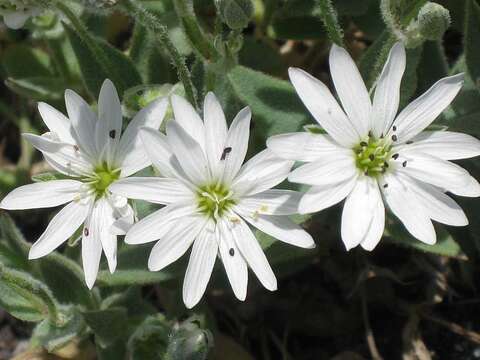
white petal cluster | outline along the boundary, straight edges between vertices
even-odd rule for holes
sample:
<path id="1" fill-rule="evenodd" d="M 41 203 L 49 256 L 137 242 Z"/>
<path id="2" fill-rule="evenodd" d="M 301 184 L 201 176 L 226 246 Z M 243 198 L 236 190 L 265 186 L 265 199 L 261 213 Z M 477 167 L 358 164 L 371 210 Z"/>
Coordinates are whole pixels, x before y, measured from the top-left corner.
<path id="1" fill-rule="evenodd" d="M 126 198 L 111 193 L 108 187 L 118 179 L 124 178 L 150 165 L 150 161 L 143 148 L 139 136 L 139 128 L 144 127 L 158 128 L 163 120 L 168 104 L 167 99 L 154 101 L 136 115 L 122 134 L 122 118 L 121 105 L 115 88 L 111 81 L 106 80 L 101 88 L 98 104 L 98 116 L 79 95 L 69 89 L 64 93 L 68 118 L 48 104 L 40 103 L 38 108 L 43 120 L 50 131 L 40 136 L 32 134 L 22 134 L 32 145 L 43 153 L 45 159 L 52 168 L 63 174 L 67 178 L 27 185 L 17 188 L 5 197 L 0 204 L 0 208 L 14 210 L 22 209 L 47 208 L 67 204 L 51 221 L 45 231 L 30 249 L 29 258 L 35 259 L 45 256 L 61 245 L 83 225 L 82 234 L 82 257 L 86 283 L 91 288 L 95 281 L 103 248 L 111 273 L 116 269 L 117 235 L 123 235 L 134 220 L 134 213 Z"/>
<path id="2" fill-rule="evenodd" d="M 346 199 L 343 209 L 341 229 L 342 238 L 347 250 L 359 245 L 368 250 L 374 249 L 383 235 L 385 223 L 385 203 L 412 235 L 424 243 L 433 244 L 437 241 L 432 220 L 454 226 L 468 225 L 468 220 L 460 207 L 446 192 L 458 195 L 472 197 L 480 196 L 480 185 L 466 170 L 449 161 L 480 155 L 480 141 L 468 135 L 446 131 L 424 131 L 453 100 L 462 87 L 463 78 L 461 74 L 441 79 L 424 94 L 415 100 L 398 113 L 401 81 L 406 65 L 405 48 L 400 42 L 392 48 L 383 70 L 377 82 L 374 96 L 372 101 L 354 61 L 344 49 L 334 45 L 330 53 L 330 70 L 341 107 L 324 83 L 296 67 L 289 70 L 290 79 L 304 104 L 327 134 L 298 133 L 284 134 L 270 138 L 266 144 L 272 151 L 283 158 L 307 163 L 294 170 L 289 177 L 291 182 L 307 184 L 311 187 L 302 198 L 299 205 L 300 214 L 319 211 Z"/>
<path id="3" fill-rule="evenodd" d="M 222 108 L 214 95 L 209 92 L 204 103 L 204 119 L 202 120 L 191 105 L 181 97 L 172 96 L 172 105 L 175 119 L 167 124 L 165 135 L 151 129 L 141 129 L 141 136 L 146 150 L 160 176 L 143 178 L 133 177 L 117 181 L 110 188 L 112 192 L 120 196 L 166 205 L 135 224 L 126 235 L 125 242 L 135 244 L 157 241 L 152 250 L 148 264 L 150 270 L 159 271 L 179 258 L 193 245 L 183 287 L 183 298 L 187 307 L 192 307 L 202 298 L 218 254 L 221 259 L 233 290 L 238 299 L 244 300 L 247 292 L 248 266 L 252 269 L 262 284 L 269 290 L 275 290 L 277 286 L 276 278 L 258 242 L 248 224 L 284 242 L 305 248 L 313 248 L 314 244 L 312 237 L 285 215 L 296 214 L 300 196 L 298 192 L 286 190 L 270 190 L 288 176 L 294 161 L 279 158 L 268 149 L 261 152 L 243 164 L 247 151 L 249 137 L 251 113 L 248 107 L 240 111 L 228 128 Z"/>
<path id="4" fill-rule="evenodd" d="M 18 29 L 22 28 L 30 17 L 36 16 L 40 14 L 41 10 L 39 7 L 32 5 L 29 1 L 21 0 L 0 0 L 0 15 L 3 16 L 3 20 L 6 26 L 12 29 Z"/>

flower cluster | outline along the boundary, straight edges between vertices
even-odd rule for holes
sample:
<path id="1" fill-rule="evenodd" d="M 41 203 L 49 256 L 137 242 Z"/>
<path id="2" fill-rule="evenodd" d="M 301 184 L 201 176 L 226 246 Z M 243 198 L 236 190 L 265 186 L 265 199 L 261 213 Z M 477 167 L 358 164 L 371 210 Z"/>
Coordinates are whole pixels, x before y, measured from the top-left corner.
<path id="1" fill-rule="evenodd" d="M 175 95 L 171 97 L 174 119 L 167 123 L 165 135 L 158 130 L 167 110 L 167 98 L 154 101 L 137 114 L 122 133 L 122 114 L 119 99 L 113 84 L 106 79 L 99 96 L 97 115 L 74 91 L 66 90 L 65 97 L 68 118 L 47 104 L 39 104 L 40 114 L 50 131 L 42 135 L 24 134 L 26 138 L 64 178 L 20 187 L 5 197 L 0 205 L 3 209 L 22 209 L 51 207 L 67 204 L 52 220 L 47 228 L 30 250 L 30 259 L 46 256 L 81 228 L 82 254 L 86 283 L 91 288 L 96 280 L 102 249 L 112 273 L 116 266 L 117 235 L 125 235 L 126 244 L 138 244 L 156 241 L 147 264 L 151 271 L 159 271 L 178 259 L 192 247 L 183 285 L 183 299 L 188 308 L 195 306 L 203 296 L 217 258 L 221 260 L 234 293 L 240 301 L 246 298 L 249 266 L 267 290 L 277 290 L 276 278 L 251 227 L 288 244 L 304 248 L 314 248 L 314 240 L 306 231 L 290 219 L 289 215 L 316 212 L 345 200 L 340 233 L 347 249 L 359 246 L 372 251 L 381 239 L 385 228 L 386 205 L 412 235 L 427 244 L 435 244 L 436 236 L 432 220 L 454 226 L 468 225 L 468 221 L 462 209 L 446 193 L 472 197 L 480 196 L 480 185 L 467 171 L 450 161 L 480 155 L 480 141 L 470 136 L 454 132 L 425 130 L 453 100 L 462 87 L 462 74 L 441 79 L 425 93 L 398 113 L 401 81 L 406 65 L 405 48 L 400 42 L 393 46 L 376 86 L 373 101 L 352 59 L 344 49 L 333 45 L 330 55 L 330 70 L 341 106 L 324 84 L 300 69 L 291 68 L 289 72 L 291 81 L 302 101 L 326 133 L 303 132 L 277 135 L 267 140 L 267 148 L 245 162 L 249 140 L 251 112 L 248 106 L 240 111 L 228 127 L 222 107 L 213 93 L 208 93 L 204 100 L 203 119 L 185 99 Z M 159 210 L 138 221 L 129 199 L 138 199 L 161 205 Z M 310 189 L 303 194 L 292 190 L 272 189 L 288 178 L 291 182 L 309 185 Z M 130 176 L 151 165 L 158 175 L 148 177 Z M 291 171 L 295 162 L 306 163 Z"/>

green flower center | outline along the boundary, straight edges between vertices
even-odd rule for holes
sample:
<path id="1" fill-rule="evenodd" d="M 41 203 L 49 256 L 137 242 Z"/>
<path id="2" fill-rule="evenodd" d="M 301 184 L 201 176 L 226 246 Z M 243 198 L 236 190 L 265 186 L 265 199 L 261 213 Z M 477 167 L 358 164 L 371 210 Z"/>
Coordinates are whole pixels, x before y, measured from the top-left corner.
<path id="1" fill-rule="evenodd" d="M 369 136 L 368 141 L 363 141 L 353 149 L 356 155 L 356 165 L 365 175 L 375 177 L 386 172 L 389 166 L 389 161 L 391 157 L 391 144 L 386 141 L 383 138 L 377 139 L 370 135 Z"/>
<path id="2" fill-rule="evenodd" d="M 102 164 L 101 166 L 97 167 L 94 171 L 94 175 L 88 179 L 88 183 L 93 191 L 95 192 L 97 198 L 103 197 L 106 191 L 110 184 L 119 179 L 121 169 L 110 170 L 106 164 Z"/>
<path id="3" fill-rule="evenodd" d="M 216 220 L 223 216 L 236 202 L 232 198 L 232 193 L 225 185 L 220 183 L 215 183 L 217 184 L 206 185 L 199 188 L 197 194 L 198 207 L 201 212 L 212 219 Z"/>

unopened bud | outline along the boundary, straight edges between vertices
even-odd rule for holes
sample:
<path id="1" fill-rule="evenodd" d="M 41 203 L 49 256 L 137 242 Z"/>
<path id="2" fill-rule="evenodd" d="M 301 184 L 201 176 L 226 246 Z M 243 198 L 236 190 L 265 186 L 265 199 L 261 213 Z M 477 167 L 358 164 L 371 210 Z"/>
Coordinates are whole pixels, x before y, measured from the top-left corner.
<path id="1" fill-rule="evenodd" d="M 418 29 L 421 36 L 426 39 L 431 40 L 437 40 L 442 38 L 445 32 L 449 27 L 451 22 L 450 13 L 446 8 L 439 4 L 431 2 L 427 2 L 420 10 L 418 16 Z"/>
<path id="2" fill-rule="evenodd" d="M 231 29 L 236 30 L 240 30 L 248 26 L 248 24 L 253 15 L 254 8 L 251 0 L 218 0 L 218 7 L 225 22 Z"/>

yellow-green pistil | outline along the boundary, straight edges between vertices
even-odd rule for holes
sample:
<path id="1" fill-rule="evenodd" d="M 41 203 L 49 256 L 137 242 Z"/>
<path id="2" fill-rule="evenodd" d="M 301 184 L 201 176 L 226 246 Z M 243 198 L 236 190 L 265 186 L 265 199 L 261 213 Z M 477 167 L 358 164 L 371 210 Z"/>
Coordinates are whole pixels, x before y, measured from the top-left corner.
<path id="1" fill-rule="evenodd" d="M 232 199 L 232 193 L 224 184 L 218 183 L 206 185 L 199 188 L 197 193 L 197 197 L 198 205 L 200 212 L 213 219 L 216 220 L 224 215 L 236 202 Z"/>
<path id="2" fill-rule="evenodd" d="M 356 155 L 356 165 L 365 175 L 375 177 L 383 173 L 385 173 L 389 166 L 389 161 L 391 157 L 391 144 L 386 141 L 382 138 L 378 139 L 370 135 L 367 141 L 363 141 L 353 149 Z"/>
<path id="3" fill-rule="evenodd" d="M 97 198 L 103 197 L 106 191 L 110 184 L 119 179 L 121 169 L 116 169 L 112 170 L 105 164 L 97 167 L 94 171 L 94 175 L 90 178 L 88 182 L 95 193 Z"/>

